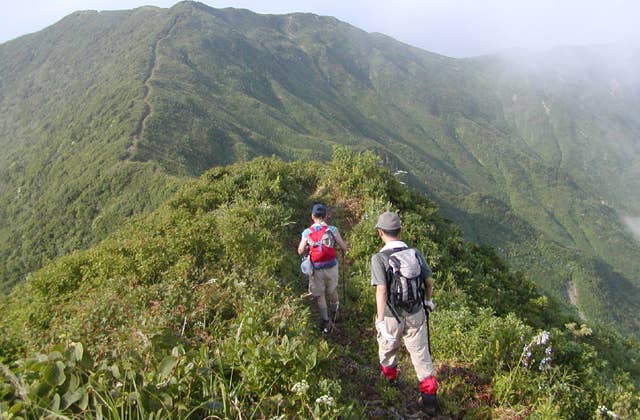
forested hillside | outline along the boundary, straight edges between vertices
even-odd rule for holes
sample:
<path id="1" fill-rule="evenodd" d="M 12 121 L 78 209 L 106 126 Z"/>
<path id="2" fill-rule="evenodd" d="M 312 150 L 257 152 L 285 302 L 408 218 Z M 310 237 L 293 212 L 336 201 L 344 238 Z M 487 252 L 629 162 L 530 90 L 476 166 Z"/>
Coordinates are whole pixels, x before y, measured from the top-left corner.
<path id="1" fill-rule="evenodd" d="M 404 239 L 422 250 L 434 271 L 434 298 L 439 307 L 431 316 L 431 345 L 439 379 L 441 418 L 518 418 L 529 417 L 577 419 L 608 417 L 635 418 L 640 414 L 638 357 L 639 347 L 606 330 L 594 330 L 559 313 L 556 302 L 542 296 L 522 274 L 511 272 L 493 250 L 464 241 L 460 230 L 439 215 L 436 206 L 423 195 L 405 188 L 372 153 L 356 154 L 343 147 L 325 164 L 262 158 L 246 163 L 213 169 L 183 187 L 151 215 L 136 218 L 96 246 L 50 261 L 0 303 L 0 413 L 6 419 L 43 417 L 92 418 L 416 418 L 417 385 L 407 353 L 401 354 L 399 387 L 390 387 L 379 375 L 373 320 L 376 305 L 367 262 L 381 245 L 374 228 L 376 214 L 392 208 L 403 217 Z M 351 249 L 342 276 L 342 319 L 327 336 L 320 334 L 301 273 L 296 248 L 300 232 L 308 224 L 311 205 L 318 200 L 329 204 L 331 221 L 339 226 Z"/>
<path id="2" fill-rule="evenodd" d="M 27 273 L 39 267 L 42 262 L 87 246 L 117 228 L 127 216 L 154 208 L 174 191 L 176 183 L 157 162 L 135 162 L 128 159 L 127 147 L 144 111 L 144 81 L 150 65 L 152 46 L 163 31 L 162 22 L 168 17 L 160 9 L 144 8 L 135 11 L 106 13 L 78 12 L 42 32 L 0 45 L 0 110 L 2 121 L 0 125 L 0 220 L 0 277 L 4 290 L 22 280 Z"/>
<path id="3" fill-rule="evenodd" d="M 3 151 L 0 157 L 0 277 L 6 290 L 46 261 L 93 244 L 121 226 L 129 216 L 153 210 L 181 184 L 212 167 L 272 154 L 287 160 L 327 160 L 335 144 L 374 151 L 392 171 L 407 171 L 402 181 L 428 194 L 447 217 L 460 224 L 466 237 L 491 246 L 548 294 L 591 323 L 601 323 L 637 338 L 640 303 L 640 247 L 620 218 L 640 214 L 638 179 L 640 118 L 635 112 L 640 96 L 637 69 L 638 49 L 629 48 L 622 54 L 596 49 L 574 49 L 541 56 L 452 59 L 416 49 L 379 34 L 369 34 L 332 18 L 308 14 L 260 15 L 245 10 L 215 9 L 191 1 L 166 9 L 148 7 L 122 12 L 77 12 L 41 32 L 0 44 L 0 145 Z"/>

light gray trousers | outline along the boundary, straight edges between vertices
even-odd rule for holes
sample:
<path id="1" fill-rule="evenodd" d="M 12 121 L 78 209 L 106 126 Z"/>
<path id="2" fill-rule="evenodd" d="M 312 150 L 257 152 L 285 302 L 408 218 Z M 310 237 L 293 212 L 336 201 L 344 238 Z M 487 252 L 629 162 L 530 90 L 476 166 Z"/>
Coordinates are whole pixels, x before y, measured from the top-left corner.
<path id="1" fill-rule="evenodd" d="M 384 318 L 385 325 L 387 332 L 397 338 L 394 343 L 388 341 L 378 333 L 377 338 L 380 364 L 385 367 L 396 367 L 398 362 L 397 353 L 400 347 L 400 339 L 402 339 L 406 348 L 410 355 L 418 380 L 419 381 L 436 374 L 428 348 L 428 342 L 424 311 L 420 310 L 414 314 L 403 317 L 399 316 L 400 322 L 398 322 L 394 316 Z"/>

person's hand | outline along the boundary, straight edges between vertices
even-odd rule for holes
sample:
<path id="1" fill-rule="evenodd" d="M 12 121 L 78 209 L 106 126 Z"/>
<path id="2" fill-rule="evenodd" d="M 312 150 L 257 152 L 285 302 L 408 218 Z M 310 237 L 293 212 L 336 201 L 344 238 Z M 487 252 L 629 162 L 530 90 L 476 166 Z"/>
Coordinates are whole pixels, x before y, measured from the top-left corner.
<path id="1" fill-rule="evenodd" d="M 424 301 L 424 305 L 425 309 L 429 312 L 433 312 L 435 310 L 436 304 L 431 300 L 426 300 Z"/>
<path id="2" fill-rule="evenodd" d="M 384 320 L 380 320 L 382 321 L 376 321 L 375 326 L 376 329 L 385 340 L 391 343 L 396 343 L 397 339 L 387 331 Z"/>

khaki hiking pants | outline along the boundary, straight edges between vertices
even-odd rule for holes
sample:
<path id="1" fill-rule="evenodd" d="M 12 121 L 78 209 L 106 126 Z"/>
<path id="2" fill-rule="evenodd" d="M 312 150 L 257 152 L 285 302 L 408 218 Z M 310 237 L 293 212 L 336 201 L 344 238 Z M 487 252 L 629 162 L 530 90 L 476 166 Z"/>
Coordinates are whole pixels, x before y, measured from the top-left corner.
<path id="1" fill-rule="evenodd" d="M 405 346 L 410 355 L 418 380 L 419 381 L 436 374 L 428 349 L 427 334 L 424 310 L 420 310 L 414 314 L 410 315 L 404 317 L 400 316 L 400 324 L 394 316 L 384 318 L 386 329 L 388 333 L 396 337 L 396 342 L 392 343 L 383 338 L 379 332 L 377 338 L 380 364 L 385 367 L 396 367 L 398 362 L 397 353 L 400 346 L 400 338 L 404 341 Z"/>
<path id="2" fill-rule="evenodd" d="M 332 267 L 321 269 L 314 269 L 312 274 L 309 279 L 309 291 L 316 297 L 326 295 L 324 294 L 331 295 L 337 291 L 339 272 L 337 264 Z"/>

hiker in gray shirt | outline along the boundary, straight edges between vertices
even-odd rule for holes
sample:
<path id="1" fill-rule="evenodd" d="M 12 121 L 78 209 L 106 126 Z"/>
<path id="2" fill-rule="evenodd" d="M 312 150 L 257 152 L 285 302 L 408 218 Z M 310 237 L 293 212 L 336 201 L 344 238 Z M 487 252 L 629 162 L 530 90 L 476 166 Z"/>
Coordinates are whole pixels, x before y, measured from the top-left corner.
<path id="1" fill-rule="evenodd" d="M 435 305 L 432 301 L 432 272 L 421 253 L 417 250 L 409 247 L 399 239 L 401 228 L 401 219 L 395 212 L 385 212 L 379 216 L 376 226 L 378 234 L 385 245 L 371 260 L 371 284 L 376 287 L 376 326 L 380 365 L 382 373 L 391 383 L 395 383 L 398 371 L 397 353 L 401 337 L 411 358 L 420 386 L 420 401 L 426 412 L 435 412 L 437 408 L 437 394 L 438 385 L 429 349 L 427 327 L 425 322 L 428 311 L 435 309 Z"/>

